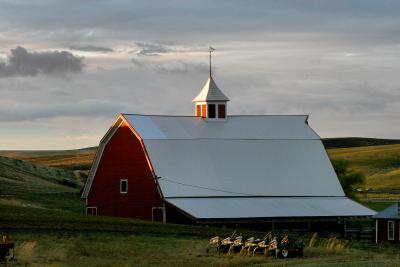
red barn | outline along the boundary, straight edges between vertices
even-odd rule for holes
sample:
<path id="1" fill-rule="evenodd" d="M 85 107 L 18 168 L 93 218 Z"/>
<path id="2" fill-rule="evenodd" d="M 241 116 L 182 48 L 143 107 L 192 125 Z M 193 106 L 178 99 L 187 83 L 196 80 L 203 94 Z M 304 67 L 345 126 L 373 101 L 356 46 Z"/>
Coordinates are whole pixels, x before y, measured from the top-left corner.
<path id="1" fill-rule="evenodd" d="M 223 223 L 276 222 L 284 220 L 297 221 L 305 223 L 327 221 L 337 223 L 338 217 L 373 216 L 374 212 L 347 198 L 342 190 L 319 136 L 308 126 L 308 116 L 230 116 L 226 110 L 229 99 L 221 92 L 211 76 L 195 100 L 195 116 L 165 116 L 120 114 L 101 141 L 83 193 L 87 206 L 87 214 L 93 214 L 126 217 L 177 223 Z"/>

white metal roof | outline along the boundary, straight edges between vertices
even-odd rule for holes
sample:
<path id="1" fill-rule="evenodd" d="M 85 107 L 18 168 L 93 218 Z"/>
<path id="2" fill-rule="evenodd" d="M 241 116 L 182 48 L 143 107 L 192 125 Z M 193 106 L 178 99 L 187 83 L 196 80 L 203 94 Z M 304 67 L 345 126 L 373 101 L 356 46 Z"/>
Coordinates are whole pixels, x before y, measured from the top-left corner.
<path id="1" fill-rule="evenodd" d="M 316 133 L 306 124 L 307 116 L 231 116 L 224 122 L 213 122 L 196 117 L 124 115 L 126 119 L 138 133 L 144 141 L 146 149 L 157 176 L 162 177 L 158 179 L 164 197 L 228 196 L 345 196 L 336 176 L 320 139 Z"/>
<path id="2" fill-rule="evenodd" d="M 297 139 L 301 140 L 308 139 L 321 139 L 306 123 L 308 115 L 299 115 L 293 116 L 289 115 L 277 116 L 272 115 L 254 116 L 228 116 L 226 120 L 218 122 L 203 119 L 203 118 L 191 116 L 164 116 L 123 114 L 125 118 L 138 133 L 143 140 L 150 139 Z"/>
<path id="3" fill-rule="evenodd" d="M 200 92 L 192 101 L 194 102 L 215 101 L 229 101 L 228 97 L 222 93 L 222 92 L 218 87 L 212 77 L 210 76 L 206 83 Z"/>
<path id="4" fill-rule="evenodd" d="M 218 219 L 241 218 L 266 218 L 289 217 L 306 217 L 347 216 L 373 216 L 375 212 L 345 197 L 253 197 L 239 197 L 235 198 L 166 198 L 168 202 L 198 219 Z"/>
<path id="5" fill-rule="evenodd" d="M 144 139 L 147 152 L 156 174 L 160 177 L 158 181 L 165 197 L 225 196 L 345 196 L 320 140 L 237 140 L 233 139 L 161 140 Z"/>

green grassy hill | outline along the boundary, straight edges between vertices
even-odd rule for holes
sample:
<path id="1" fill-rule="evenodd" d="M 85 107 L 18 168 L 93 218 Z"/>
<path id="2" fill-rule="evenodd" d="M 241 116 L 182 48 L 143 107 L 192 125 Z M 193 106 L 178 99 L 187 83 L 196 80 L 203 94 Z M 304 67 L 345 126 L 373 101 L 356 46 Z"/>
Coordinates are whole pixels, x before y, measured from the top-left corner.
<path id="1" fill-rule="evenodd" d="M 396 144 L 400 144 L 400 140 L 398 139 L 381 139 L 373 138 L 351 137 L 345 137 L 343 138 L 327 138 L 323 139 L 323 142 L 326 149 L 337 148 L 348 148 L 355 147 L 372 146 L 387 145 Z"/>
<path id="2" fill-rule="evenodd" d="M 349 161 L 351 169 L 362 172 L 366 175 L 366 187 L 389 192 L 392 191 L 400 191 L 400 144 L 394 145 L 370 146 L 351 148 L 327 149 L 330 159 L 344 159 Z"/>
<path id="3" fill-rule="evenodd" d="M 33 164 L 23 161 L 4 157 L 0 157 L 0 204 L 4 204 L 19 207 L 31 207 L 47 209 L 61 209 L 79 212 L 83 212 L 83 202 L 80 198 L 80 191 L 84 184 L 83 177 L 79 176 L 71 171 L 58 168 L 54 168 Z"/>

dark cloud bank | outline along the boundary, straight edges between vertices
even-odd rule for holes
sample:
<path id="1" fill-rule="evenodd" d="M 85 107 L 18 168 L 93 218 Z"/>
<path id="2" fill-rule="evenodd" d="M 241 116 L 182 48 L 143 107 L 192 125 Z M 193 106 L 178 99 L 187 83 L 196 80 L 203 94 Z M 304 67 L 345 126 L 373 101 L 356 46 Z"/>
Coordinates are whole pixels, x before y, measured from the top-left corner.
<path id="1" fill-rule="evenodd" d="M 33 52 L 28 51 L 23 47 L 19 46 L 14 49 L 11 49 L 11 55 L 8 56 L 8 62 L 0 62 L 0 77 L 25 76 L 37 76 L 38 74 L 53 75 L 63 75 L 69 73 L 77 73 L 82 71 L 83 67 L 83 57 L 78 57 L 66 51 Z"/>

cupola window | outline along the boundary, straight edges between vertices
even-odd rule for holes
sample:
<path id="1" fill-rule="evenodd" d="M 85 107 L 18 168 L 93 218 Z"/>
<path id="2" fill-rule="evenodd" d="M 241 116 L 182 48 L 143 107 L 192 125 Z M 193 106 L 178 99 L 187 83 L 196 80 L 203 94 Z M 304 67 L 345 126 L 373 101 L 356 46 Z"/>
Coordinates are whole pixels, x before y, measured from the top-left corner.
<path id="1" fill-rule="evenodd" d="M 214 104 L 208 104 L 208 118 L 216 118 L 216 105 Z"/>
<path id="2" fill-rule="evenodd" d="M 220 118 L 225 119 L 226 117 L 226 113 L 225 108 L 226 110 L 226 105 L 224 104 L 219 104 L 218 107 L 218 118 Z"/>
<path id="3" fill-rule="evenodd" d="M 205 104 L 203 104 L 202 107 L 202 117 L 205 118 L 206 118 L 206 114 L 207 116 L 206 111 L 207 109 Z"/>
<path id="4" fill-rule="evenodd" d="M 197 117 L 201 117 L 201 105 L 196 105 L 196 115 Z"/>

